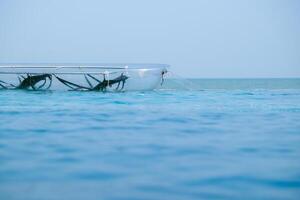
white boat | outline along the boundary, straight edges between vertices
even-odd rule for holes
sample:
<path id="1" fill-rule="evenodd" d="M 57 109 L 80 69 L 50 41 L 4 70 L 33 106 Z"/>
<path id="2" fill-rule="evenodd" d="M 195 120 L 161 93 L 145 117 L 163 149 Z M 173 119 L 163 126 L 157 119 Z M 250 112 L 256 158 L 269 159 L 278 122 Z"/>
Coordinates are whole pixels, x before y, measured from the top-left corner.
<path id="1" fill-rule="evenodd" d="M 98 91 L 138 91 L 153 90 L 163 83 L 163 78 L 169 67 L 169 65 L 163 64 L 102 64 L 97 63 L 93 64 L 85 63 L 78 63 L 74 64 L 70 63 L 66 64 L 53 63 L 15 64 L 7 63 L 9 64 L 0 64 L 0 89 L 17 89 L 40 90 L 55 90 Z"/>

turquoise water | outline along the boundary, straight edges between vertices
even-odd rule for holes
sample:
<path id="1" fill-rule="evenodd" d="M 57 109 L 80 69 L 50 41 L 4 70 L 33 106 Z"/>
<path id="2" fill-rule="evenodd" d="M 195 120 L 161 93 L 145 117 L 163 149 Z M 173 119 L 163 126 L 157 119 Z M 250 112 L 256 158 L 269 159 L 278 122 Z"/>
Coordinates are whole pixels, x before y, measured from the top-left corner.
<path id="1" fill-rule="evenodd" d="M 57 199 L 107 199 L 111 200 L 158 199 L 274 199 L 300 199 L 300 79 L 229 80 L 197 80 L 168 82 L 164 89 L 148 92 L 106 93 L 84 92 L 0 91 L 0 199 L 48 200 Z"/>

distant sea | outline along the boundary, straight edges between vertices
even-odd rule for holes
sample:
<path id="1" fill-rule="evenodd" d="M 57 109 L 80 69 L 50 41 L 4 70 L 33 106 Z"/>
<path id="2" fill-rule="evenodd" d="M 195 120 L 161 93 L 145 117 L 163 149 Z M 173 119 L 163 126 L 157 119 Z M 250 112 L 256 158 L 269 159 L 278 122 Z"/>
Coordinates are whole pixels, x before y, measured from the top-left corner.
<path id="1" fill-rule="evenodd" d="M 0 200 L 58 200 L 62 199 L 117 200 L 154 200 L 245 199 L 299 200 L 300 196 L 300 79 L 176 79 L 166 80 L 164 86 L 154 91 L 140 92 L 107 93 L 95 92 L 32 91 L 0 90 Z"/>

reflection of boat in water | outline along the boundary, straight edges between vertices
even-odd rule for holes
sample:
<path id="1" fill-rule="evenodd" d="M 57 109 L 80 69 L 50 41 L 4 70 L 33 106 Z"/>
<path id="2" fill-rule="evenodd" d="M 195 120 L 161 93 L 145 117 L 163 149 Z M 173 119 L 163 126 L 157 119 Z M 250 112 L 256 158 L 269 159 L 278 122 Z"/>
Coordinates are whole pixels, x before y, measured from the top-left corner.
<path id="1" fill-rule="evenodd" d="M 41 90 L 76 90 L 91 91 L 138 91 L 151 90 L 155 89 L 158 85 L 163 83 L 164 75 L 167 71 L 168 65 L 162 64 L 61 64 L 0 64 L 0 89 L 18 89 Z"/>

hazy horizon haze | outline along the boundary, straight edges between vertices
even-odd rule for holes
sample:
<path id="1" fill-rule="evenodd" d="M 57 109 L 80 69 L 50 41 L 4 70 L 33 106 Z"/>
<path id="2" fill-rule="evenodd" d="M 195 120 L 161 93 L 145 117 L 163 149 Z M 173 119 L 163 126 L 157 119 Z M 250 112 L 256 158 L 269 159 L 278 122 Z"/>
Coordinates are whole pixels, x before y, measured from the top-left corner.
<path id="1" fill-rule="evenodd" d="M 300 1 L 294 0 L 266 0 L 262 1 L 236 0 L 223 1 L 219 0 L 205 1 L 188 0 L 183 2 L 175 0 L 157 1 L 140 1 L 134 0 L 122 1 L 118 0 L 106 1 L 89 0 L 85 1 L 77 1 L 65 0 L 61 1 L 31 0 L 26 1 L 16 0 L 0 0 L 0 63 L 77 63 L 163 63 L 171 65 L 173 72 L 184 77 L 198 78 L 255 78 L 300 77 L 300 11 Z"/>

